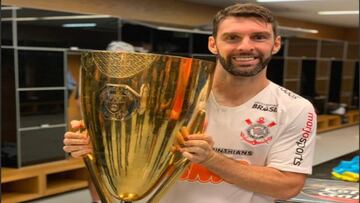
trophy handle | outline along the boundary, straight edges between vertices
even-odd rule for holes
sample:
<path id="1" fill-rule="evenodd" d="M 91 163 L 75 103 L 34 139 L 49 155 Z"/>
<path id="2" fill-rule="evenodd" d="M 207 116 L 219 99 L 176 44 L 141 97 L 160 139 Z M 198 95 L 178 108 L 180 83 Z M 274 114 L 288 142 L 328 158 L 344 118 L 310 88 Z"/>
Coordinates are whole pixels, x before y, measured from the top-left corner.
<path id="1" fill-rule="evenodd" d="M 170 187 L 178 180 L 183 173 L 185 169 L 189 166 L 190 162 L 188 159 L 184 158 L 176 162 L 173 166 L 174 170 L 170 177 L 163 182 L 159 188 L 155 191 L 153 195 L 147 202 L 148 203 L 158 203 L 163 195 L 167 192 Z M 194 119 L 189 123 L 188 127 L 187 127 L 190 133 L 193 134 L 200 133 L 204 131 L 206 126 L 206 112 L 204 109 L 200 109 L 197 113 Z"/>
<path id="2" fill-rule="evenodd" d="M 89 172 L 91 180 L 93 181 L 95 187 L 101 201 L 101 202 L 108 203 L 115 203 L 115 202 L 111 195 L 100 180 L 98 176 L 97 169 L 96 169 L 94 164 L 93 163 L 93 156 L 90 154 L 87 155 L 87 156 L 83 158 L 86 166 Z"/>

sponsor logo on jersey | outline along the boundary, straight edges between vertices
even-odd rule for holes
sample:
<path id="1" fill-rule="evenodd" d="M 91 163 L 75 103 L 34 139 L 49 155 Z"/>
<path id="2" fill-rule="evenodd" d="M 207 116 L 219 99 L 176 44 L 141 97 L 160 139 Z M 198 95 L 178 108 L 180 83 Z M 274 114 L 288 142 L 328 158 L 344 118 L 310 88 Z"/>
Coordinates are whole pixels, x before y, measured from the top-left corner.
<path id="1" fill-rule="evenodd" d="M 244 120 L 249 127 L 246 129 L 246 133 L 241 132 L 240 137 L 247 143 L 251 145 L 257 145 L 269 143 L 272 139 L 272 136 L 269 136 L 270 131 L 268 130 L 272 127 L 276 125 L 276 123 L 272 121 L 272 122 L 267 123 L 263 117 L 260 117 L 255 123 L 249 119 Z"/>
<path id="2" fill-rule="evenodd" d="M 290 97 L 295 99 L 299 98 L 299 95 L 298 95 L 291 91 L 283 87 L 279 87 L 280 90 Z"/>
<path id="3" fill-rule="evenodd" d="M 314 124 L 314 113 L 308 111 L 307 118 L 304 128 L 301 129 L 301 137 L 296 141 L 296 145 L 295 156 L 293 161 L 293 165 L 300 166 L 303 160 L 303 155 L 305 151 L 305 148 L 307 141 L 309 138 L 313 130 Z"/>
<path id="4" fill-rule="evenodd" d="M 256 109 L 267 112 L 277 112 L 277 109 L 278 105 L 274 104 L 266 104 L 259 102 L 255 102 L 252 107 L 254 109 Z"/>
<path id="5" fill-rule="evenodd" d="M 180 178 L 181 181 L 197 182 L 202 183 L 209 184 L 219 184 L 223 182 L 224 181 L 222 178 L 215 174 L 211 172 L 207 169 L 204 167 L 198 164 L 192 163 L 190 166 L 184 173 Z M 241 164 L 248 165 L 250 165 L 250 162 L 245 160 L 235 160 Z"/>
<path id="6" fill-rule="evenodd" d="M 198 164 L 196 164 L 192 163 L 190 166 L 184 173 L 180 178 L 180 180 L 185 181 L 194 182 L 207 183 L 218 184 L 222 182 L 224 180 L 204 167 Z"/>
<path id="7" fill-rule="evenodd" d="M 253 155 L 253 151 L 249 150 L 240 150 L 234 149 L 218 148 L 214 148 L 214 151 L 224 154 L 235 155 L 252 156 Z"/>

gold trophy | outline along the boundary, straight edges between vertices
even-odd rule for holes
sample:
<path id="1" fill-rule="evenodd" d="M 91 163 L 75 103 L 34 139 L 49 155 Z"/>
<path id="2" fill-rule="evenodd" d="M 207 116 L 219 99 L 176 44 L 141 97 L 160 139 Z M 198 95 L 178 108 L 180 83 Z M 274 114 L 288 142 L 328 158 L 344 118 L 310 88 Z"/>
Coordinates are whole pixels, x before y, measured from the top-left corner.
<path id="1" fill-rule="evenodd" d="M 88 155 L 84 160 L 103 203 L 111 203 L 119 200 L 128 202 L 135 201 L 145 198 L 151 203 L 159 202 L 160 198 L 185 170 L 189 163 L 177 149 L 179 143 L 177 138 L 182 130 L 186 129 L 190 134 L 202 132 L 204 127 L 206 102 L 211 88 L 213 71 L 216 65 L 212 62 L 189 58 L 152 54 L 100 51 L 92 51 L 81 54 L 81 107 L 85 125 L 93 146 L 93 153 Z"/>

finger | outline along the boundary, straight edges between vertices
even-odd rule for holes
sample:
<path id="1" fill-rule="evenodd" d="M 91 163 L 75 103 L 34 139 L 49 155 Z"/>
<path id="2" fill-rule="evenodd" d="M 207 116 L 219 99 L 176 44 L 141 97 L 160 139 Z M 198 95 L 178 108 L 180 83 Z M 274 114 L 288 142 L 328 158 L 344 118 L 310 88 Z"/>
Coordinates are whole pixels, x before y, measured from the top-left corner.
<path id="1" fill-rule="evenodd" d="M 182 154 L 184 157 L 193 162 L 195 162 L 194 157 L 194 155 L 186 151 L 185 150 Z"/>
<path id="2" fill-rule="evenodd" d="M 177 141 L 180 145 L 184 145 L 185 140 L 184 139 L 184 138 L 180 132 L 178 132 L 177 134 L 176 132 L 176 137 Z"/>
<path id="3" fill-rule="evenodd" d="M 92 150 L 90 149 L 86 149 L 77 151 L 71 153 L 71 156 L 75 158 L 80 158 L 84 157 L 88 154 L 92 153 Z"/>
<path id="4" fill-rule="evenodd" d="M 72 129 L 80 129 L 85 127 L 84 124 L 83 120 L 72 120 L 70 123 Z"/>
<path id="5" fill-rule="evenodd" d="M 181 152 L 181 147 L 178 145 L 174 145 L 170 147 L 172 148 L 169 150 L 173 153 L 177 152 Z"/>
<path id="6" fill-rule="evenodd" d="M 78 151 L 87 150 L 85 151 L 89 150 L 92 151 L 92 147 L 90 146 L 80 146 L 73 145 L 69 146 L 65 146 L 64 145 L 63 150 L 68 153 L 72 153 Z"/>
<path id="7" fill-rule="evenodd" d="M 207 152 L 206 154 L 206 150 L 202 149 L 204 148 L 198 147 L 187 147 L 182 149 L 184 149 L 184 152 L 187 152 L 195 155 L 202 156 L 200 155 L 206 156 Z"/>
<path id="8" fill-rule="evenodd" d="M 82 139 L 77 139 L 65 138 L 63 141 L 64 145 L 68 146 L 75 145 L 89 145 L 90 142 L 88 138 Z"/>
<path id="9" fill-rule="evenodd" d="M 192 162 L 196 163 L 200 163 L 203 162 L 203 158 L 202 158 L 191 153 L 185 151 L 185 152 L 182 153 L 183 156 Z"/>
<path id="10" fill-rule="evenodd" d="M 214 141 L 213 141 L 212 137 L 209 136 L 205 134 L 191 134 L 190 136 L 189 134 L 187 138 L 190 140 L 203 140 L 210 144 L 212 146 L 214 145 Z"/>
<path id="11" fill-rule="evenodd" d="M 186 127 L 182 127 L 180 130 L 181 133 L 185 140 L 187 140 L 187 138 L 189 135 L 190 134 L 188 128 Z"/>
<path id="12" fill-rule="evenodd" d="M 209 145 L 209 143 L 203 140 L 188 140 L 190 141 L 186 141 L 184 144 L 185 147 L 194 147 L 192 146 L 200 147 L 204 149 L 209 149 L 213 148 Z"/>
<path id="13" fill-rule="evenodd" d="M 64 136 L 64 138 L 73 139 L 88 139 L 88 137 L 86 133 L 82 133 L 70 132 L 66 132 Z"/>

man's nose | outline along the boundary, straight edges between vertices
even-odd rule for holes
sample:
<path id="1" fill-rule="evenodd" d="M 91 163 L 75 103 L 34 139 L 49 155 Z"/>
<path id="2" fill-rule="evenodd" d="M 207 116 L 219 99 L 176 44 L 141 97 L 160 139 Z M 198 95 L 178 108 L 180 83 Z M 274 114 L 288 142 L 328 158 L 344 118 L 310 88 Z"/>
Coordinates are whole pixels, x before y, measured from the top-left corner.
<path id="1" fill-rule="evenodd" d="M 241 51 L 252 51 L 254 49 L 254 45 L 251 39 L 247 37 L 246 37 L 242 39 L 239 43 L 237 47 L 238 50 Z"/>

